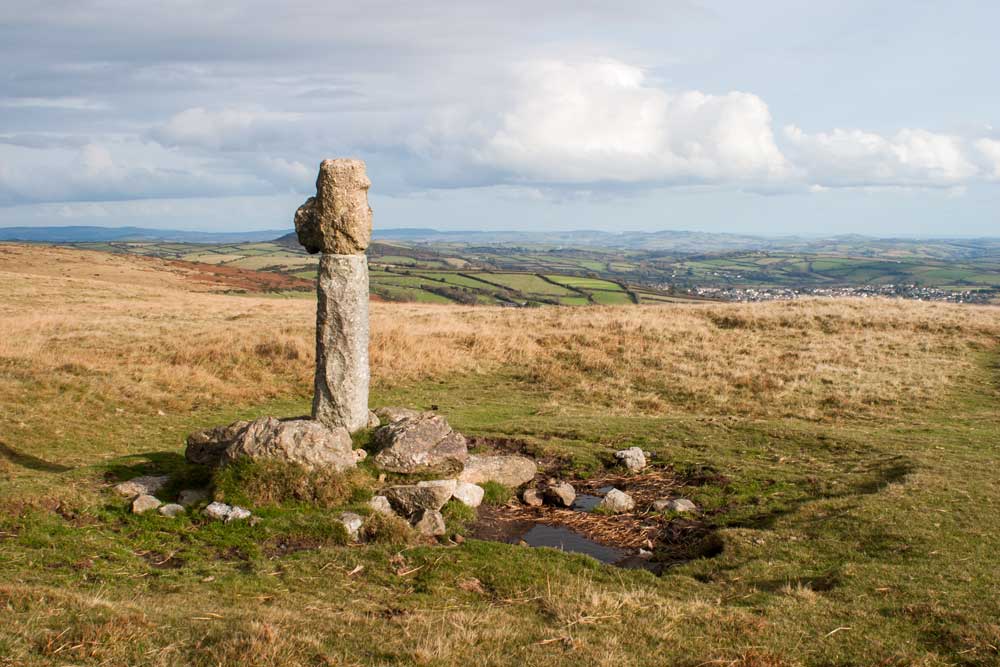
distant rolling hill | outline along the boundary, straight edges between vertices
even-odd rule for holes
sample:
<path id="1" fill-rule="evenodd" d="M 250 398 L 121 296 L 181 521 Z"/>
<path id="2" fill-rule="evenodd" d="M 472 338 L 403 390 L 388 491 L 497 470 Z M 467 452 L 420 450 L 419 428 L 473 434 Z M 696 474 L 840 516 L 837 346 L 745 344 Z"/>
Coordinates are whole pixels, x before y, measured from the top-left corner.
<path id="1" fill-rule="evenodd" d="M 856 235 L 821 237 L 784 236 L 761 236 L 676 230 L 616 233 L 594 230 L 540 232 L 467 230 L 445 231 L 422 228 L 374 228 L 374 240 L 458 251 L 462 249 L 531 247 L 541 249 L 575 248 L 597 252 L 615 251 L 638 252 L 668 256 L 685 256 L 756 252 L 776 252 L 883 258 L 889 259 L 922 258 L 946 261 L 1000 257 L 1000 237 L 966 238 L 881 238 Z M 291 250 L 302 250 L 295 233 L 284 230 L 272 230 L 237 232 L 208 232 L 121 227 L 70 226 L 66 227 L 16 227 L 0 228 L 0 241 L 17 241 L 51 243 L 116 242 L 171 242 L 216 244 L 272 241 Z"/>
<path id="2" fill-rule="evenodd" d="M 0 241 L 14 241 L 50 243 L 105 242 L 139 241 L 203 243 L 233 243 L 270 241 L 285 233 L 285 230 L 273 230 L 230 232 L 208 232 L 154 229 L 134 227 L 61 226 L 60 227 L 12 227 L 0 228 Z"/>

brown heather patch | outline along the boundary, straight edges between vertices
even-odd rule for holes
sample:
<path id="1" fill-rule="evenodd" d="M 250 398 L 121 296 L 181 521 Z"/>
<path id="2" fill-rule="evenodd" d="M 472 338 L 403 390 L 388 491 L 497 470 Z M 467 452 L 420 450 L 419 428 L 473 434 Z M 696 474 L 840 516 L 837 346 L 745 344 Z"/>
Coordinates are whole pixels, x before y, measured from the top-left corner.
<path id="1" fill-rule="evenodd" d="M 375 384 L 386 387 L 459 375 L 504 372 L 552 394 L 552 411 L 599 407 L 615 414 L 664 414 L 697 406 L 699 411 L 758 416 L 889 416 L 939 402 L 974 371 L 975 353 L 1000 341 L 1000 312 L 994 308 L 877 300 L 817 300 L 785 303 L 514 309 L 372 303 L 372 361 Z M 40 403 L 65 412 L 120 406 L 128 411 L 183 410 L 229 404 L 247 404 L 311 392 L 315 306 L 311 300 L 278 300 L 195 292 L 189 280 L 144 259 L 68 249 L 2 245 L 0 253 L 0 405 L 27 406 Z M 14 428 L 33 419 L 31 412 L 0 412 L 0 421 Z"/>

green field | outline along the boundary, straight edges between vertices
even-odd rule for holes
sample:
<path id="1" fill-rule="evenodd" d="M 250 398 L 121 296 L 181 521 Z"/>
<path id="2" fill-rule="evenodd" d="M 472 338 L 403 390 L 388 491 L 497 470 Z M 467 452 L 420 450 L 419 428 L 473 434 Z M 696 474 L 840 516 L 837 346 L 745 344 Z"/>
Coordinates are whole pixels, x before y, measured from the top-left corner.
<path id="1" fill-rule="evenodd" d="M 1000 298 L 1000 251 L 987 246 L 982 252 L 961 254 L 957 249 L 900 242 L 898 247 L 876 244 L 872 253 L 850 244 L 819 246 L 817 252 L 762 251 L 704 255 L 681 255 L 633 250 L 535 246 L 529 247 L 477 246 L 455 243 L 434 244 L 377 241 L 369 249 L 372 291 L 383 299 L 441 303 L 530 305 L 565 305 L 655 303 L 693 297 L 704 289 L 785 289 L 818 291 L 870 287 L 892 291 L 901 286 L 942 290 L 941 294 L 955 293 L 976 294 L 980 302 Z M 267 270 L 312 280 L 317 259 L 293 242 L 208 245 L 177 243 L 98 243 L 77 245 L 96 250 L 139 254 L 253 270 Z M 629 296 L 625 290 L 643 290 L 643 296 Z"/>

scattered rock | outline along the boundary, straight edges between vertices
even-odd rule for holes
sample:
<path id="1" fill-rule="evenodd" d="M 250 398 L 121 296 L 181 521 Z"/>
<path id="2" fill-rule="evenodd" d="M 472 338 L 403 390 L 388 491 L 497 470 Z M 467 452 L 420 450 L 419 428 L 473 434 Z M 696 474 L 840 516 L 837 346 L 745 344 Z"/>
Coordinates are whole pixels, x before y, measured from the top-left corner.
<path id="1" fill-rule="evenodd" d="M 529 458 L 516 455 L 469 455 L 459 476 L 459 481 L 478 484 L 492 481 L 514 489 L 532 480 L 537 472 L 537 464 Z"/>
<path id="2" fill-rule="evenodd" d="M 353 454 L 356 462 L 360 462 L 366 459 L 368 454 L 366 450 L 360 448 L 353 450 Z"/>
<path id="3" fill-rule="evenodd" d="M 523 502 L 527 505 L 533 507 L 539 507 L 543 505 L 543 498 L 541 493 L 535 488 L 529 488 L 524 490 L 521 497 Z"/>
<path id="4" fill-rule="evenodd" d="M 420 533 L 427 536 L 439 536 L 446 534 L 446 527 L 444 518 L 440 511 L 434 510 L 423 510 L 413 525 L 416 530 Z"/>
<path id="5" fill-rule="evenodd" d="M 218 464 L 227 448 L 233 444 L 245 428 L 250 424 L 246 421 L 238 421 L 226 426 L 221 426 L 204 429 L 193 433 L 188 436 L 185 457 L 190 463 L 213 466 Z"/>
<path id="6" fill-rule="evenodd" d="M 204 514 L 213 519 L 218 520 L 225 520 L 226 518 L 232 510 L 232 506 L 219 502 L 211 502 L 204 510 Z"/>
<path id="7" fill-rule="evenodd" d="M 182 505 L 174 503 L 166 504 L 159 507 L 158 512 L 162 515 L 171 518 L 175 518 L 181 514 L 185 513 L 185 509 Z"/>
<path id="8" fill-rule="evenodd" d="M 597 507 L 614 513 L 627 512 L 635 508 L 635 501 L 630 495 L 617 489 L 613 489 L 607 493 Z"/>
<path id="9" fill-rule="evenodd" d="M 204 513 L 212 519 L 221 520 L 227 523 L 233 521 L 246 519 L 251 517 L 251 512 L 243 508 L 236 506 L 232 506 L 219 502 L 213 502 L 205 508 Z"/>
<path id="10" fill-rule="evenodd" d="M 233 521 L 247 519 L 251 517 L 251 512 L 238 506 L 233 506 L 231 510 L 225 519 L 226 523 Z"/>
<path id="11" fill-rule="evenodd" d="M 131 511 L 135 514 L 140 514 L 157 508 L 161 506 L 162 502 L 154 496 L 146 494 L 143 494 L 136 497 L 133 501 L 131 507 Z"/>
<path id="12" fill-rule="evenodd" d="M 697 510 L 697 506 L 691 501 L 687 499 L 679 498 L 681 499 L 660 499 L 654 502 L 652 506 L 654 511 L 692 512 Z"/>
<path id="13" fill-rule="evenodd" d="M 616 452 L 615 457 L 629 470 L 635 472 L 639 471 L 646 467 L 646 458 L 643 450 L 638 447 L 630 447 Z"/>
<path id="14" fill-rule="evenodd" d="M 383 514 L 389 515 L 393 515 L 395 514 L 387 497 L 383 495 L 376 495 L 368 502 L 373 511 Z"/>
<path id="15" fill-rule="evenodd" d="M 346 529 L 350 539 L 355 540 L 358 538 L 358 533 L 364 522 L 364 518 L 354 512 L 344 512 L 340 515 L 339 519 Z"/>
<path id="16" fill-rule="evenodd" d="M 437 480 L 417 481 L 417 487 L 440 487 L 447 488 L 450 494 L 454 494 L 457 484 L 457 480 L 453 479 L 441 479 Z"/>
<path id="17" fill-rule="evenodd" d="M 376 464 L 384 470 L 400 473 L 433 472 L 458 472 L 468 457 L 466 438 L 452 429 L 444 418 L 437 415 L 421 415 L 393 422 L 379 428 L 374 434 L 374 442 L 382 448 L 375 457 Z"/>
<path id="18" fill-rule="evenodd" d="M 208 489 L 187 489 L 181 491 L 178 497 L 178 504 L 185 508 L 191 507 L 209 499 L 210 495 Z"/>
<path id="19" fill-rule="evenodd" d="M 383 492 L 393 509 L 404 516 L 411 517 L 423 510 L 430 510 L 435 511 L 440 510 L 451 497 L 453 489 L 443 485 L 433 486 L 399 485 L 390 487 Z"/>
<path id="20" fill-rule="evenodd" d="M 559 506 L 568 507 L 572 506 L 576 496 L 575 488 L 567 482 L 562 482 L 548 486 L 545 491 L 544 497 L 550 503 Z"/>
<path id="21" fill-rule="evenodd" d="M 422 413 L 416 410 L 403 407 L 389 406 L 385 406 L 377 409 L 374 413 L 379 420 L 389 423 L 394 423 L 406 419 L 419 417 Z"/>
<path id="22" fill-rule="evenodd" d="M 368 416 L 367 429 L 373 429 L 378 428 L 381 424 L 381 420 L 375 412 L 369 410 Z"/>
<path id="23" fill-rule="evenodd" d="M 485 490 L 481 486 L 466 482 L 458 482 L 453 493 L 453 497 L 469 507 L 475 508 L 480 506 L 483 500 L 485 494 Z"/>
<path id="24" fill-rule="evenodd" d="M 154 495 L 168 483 L 171 478 L 167 475 L 160 476 L 142 476 L 120 483 L 113 488 L 122 496 L 134 498 L 141 495 Z"/>

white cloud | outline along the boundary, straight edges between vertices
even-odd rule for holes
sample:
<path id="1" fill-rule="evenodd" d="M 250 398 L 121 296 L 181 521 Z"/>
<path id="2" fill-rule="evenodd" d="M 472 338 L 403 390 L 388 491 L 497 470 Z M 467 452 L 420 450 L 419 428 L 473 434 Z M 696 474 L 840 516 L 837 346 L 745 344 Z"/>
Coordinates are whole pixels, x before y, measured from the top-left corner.
<path id="1" fill-rule="evenodd" d="M 1000 141 L 992 139 L 984 138 L 975 142 L 975 146 L 979 153 L 987 162 L 986 170 L 990 178 L 996 180 L 1000 180 Z"/>
<path id="2" fill-rule="evenodd" d="M 934 133 L 920 129 L 904 129 L 889 137 L 856 129 L 835 129 L 829 132 L 809 134 L 794 126 L 788 126 L 784 131 L 789 155 L 805 172 L 808 183 L 829 187 L 950 187 L 966 183 L 981 176 L 980 170 L 970 158 L 966 143 L 961 137 Z"/>
<path id="3" fill-rule="evenodd" d="M 20 109 L 30 109 L 35 108 L 83 111 L 104 111 L 110 108 L 106 103 L 82 97 L 9 97 L 0 99 L 0 107 Z"/>
<path id="4" fill-rule="evenodd" d="M 188 109 L 174 115 L 164 124 L 154 129 L 151 136 L 164 145 L 187 146 L 218 150 L 247 150 L 288 138 L 288 127 L 302 118 L 299 114 L 261 110 L 233 109 L 211 110 L 199 107 Z"/>
<path id="5" fill-rule="evenodd" d="M 154 143 L 124 138 L 87 143 L 78 149 L 62 147 L 40 148 L 0 144 L 0 206 L 37 202 L 107 201 L 161 197 L 186 197 L 202 195 L 243 194 L 275 190 L 270 183 L 252 174 L 221 170 L 194 158 L 166 149 Z"/>
<path id="6" fill-rule="evenodd" d="M 535 61 L 515 68 L 509 95 L 496 109 L 497 100 L 484 100 L 484 106 L 454 107 L 436 111 L 426 125 L 408 139 L 408 146 L 426 159 L 463 159 L 467 163 L 493 172 L 500 182 L 551 185 L 578 185 L 606 182 L 624 184 L 668 185 L 730 182 L 769 183 L 788 178 L 792 169 L 775 144 L 768 107 L 758 96 L 737 92 L 714 96 L 697 91 L 670 93 L 649 82 L 643 70 L 617 61 L 574 63 L 558 61 Z"/>
<path id="7" fill-rule="evenodd" d="M 396 193 L 471 187 L 510 187 L 556 199 L 585 196 L 596 198 L 622 191 L 679 187 L 731 188 L 765 193 L 814 192 L 840 188 L 948 188 L 952 193 L 971 183 L 1000 179 L 1000 141 L 905 128 L 889 136 L 853 128 L 810 133 L 791 125 L 776 139 L 769 107 L 762 98 L 749 92 L 708 93 L 696 90 L 670 90 L 641 68 L 616 60 L 529 60 L 493 73 L 492 87 L 467 94 L 429 94 L 424 104 L 411 105 L 372 92 L 369 110 L 341 106 L 315 107 L 285 95 L 285 103 L 304 104 L 289 111 L 252 104 L 223 107 L 190 106 L 145 129 L 121 137 L 27 133 L 0 135 L 0 205 L 50 201 L 83 201 L 260 194 L 310 191 L 319 159 L 331 154 L 365 157 L 384 192 Z"/>

